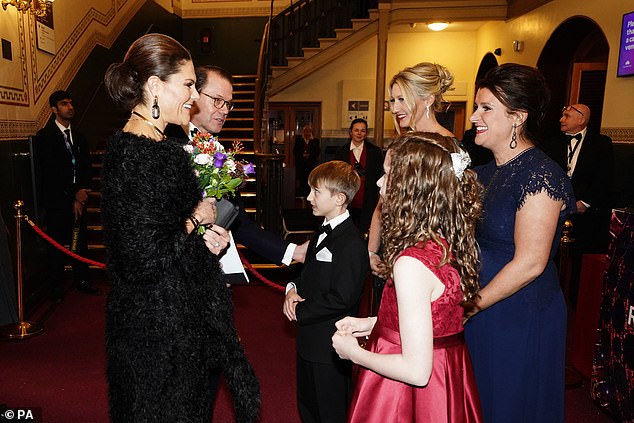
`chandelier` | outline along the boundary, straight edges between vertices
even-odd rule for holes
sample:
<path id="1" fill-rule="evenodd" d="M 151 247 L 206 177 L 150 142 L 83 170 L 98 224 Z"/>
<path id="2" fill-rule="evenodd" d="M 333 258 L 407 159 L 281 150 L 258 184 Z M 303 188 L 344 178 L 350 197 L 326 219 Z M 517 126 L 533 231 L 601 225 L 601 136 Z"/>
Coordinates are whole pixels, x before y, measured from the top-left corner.
<path id="1" fill-rule="evenodd" d="M 2 8 L 6 11 L 8 5 L 14 6 L 19 12 L 24 13 L 28 12 L 36 16 L 45 16 L 54 0 L 2 0 Z"/>

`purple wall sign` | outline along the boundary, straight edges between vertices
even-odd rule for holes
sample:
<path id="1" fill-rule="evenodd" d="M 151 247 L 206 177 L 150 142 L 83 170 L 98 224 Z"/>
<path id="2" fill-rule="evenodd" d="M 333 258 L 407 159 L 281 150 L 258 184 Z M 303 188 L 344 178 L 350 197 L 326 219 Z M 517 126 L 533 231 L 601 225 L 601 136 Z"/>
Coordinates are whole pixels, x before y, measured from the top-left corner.
<path id="1" fill-rule="evenodd" d="M 617 77 L 634 75 L 634 11 L 623 15 L 622 29 L 620 43 L 619 59 L 618 64 L 617 73 Z"/>

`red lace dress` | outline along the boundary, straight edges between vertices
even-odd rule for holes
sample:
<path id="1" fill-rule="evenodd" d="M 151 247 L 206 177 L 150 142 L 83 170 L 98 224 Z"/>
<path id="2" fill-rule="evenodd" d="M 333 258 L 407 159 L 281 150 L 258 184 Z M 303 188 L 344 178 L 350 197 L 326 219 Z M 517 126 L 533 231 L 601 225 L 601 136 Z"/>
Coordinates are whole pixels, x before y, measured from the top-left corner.
<path id="1" fill-rule="evenodd" d="M 349 414 L 349 421 L 361 423 L 410 422 L 482 422 L 480 404 L 470 358 L 463 335 L 460 279 L 457 270 L 448 264 L 439 268 L 435 267 L 442 259 L 442 251 L 437 244 L 429 241 L 406 249 L 401 255 L 412 257 L 420 261 L 434 273 L 445 286 L 444 293 L 431 305 L 434 337 L 433 369 L 429 384 L 424 387 L 416 387 L 384 377 L 368 369 L 360 368 L 354 391 Z M 377 321 L 368 342 L 369 350 L 377 353 L 394 354 L 401 352 L 397 302 L 393 280 L 388 280 L 384 288 Z"/>

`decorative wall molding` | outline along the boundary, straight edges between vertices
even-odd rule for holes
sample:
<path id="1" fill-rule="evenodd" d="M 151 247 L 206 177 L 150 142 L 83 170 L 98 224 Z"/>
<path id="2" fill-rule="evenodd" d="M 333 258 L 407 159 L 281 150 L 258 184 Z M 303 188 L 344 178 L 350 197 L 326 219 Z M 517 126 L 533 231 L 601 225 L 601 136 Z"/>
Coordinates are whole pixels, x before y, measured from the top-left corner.
<path id="1" fill-rule="evenodd" d="M 601 133 L 610 137 L 614 143 L 634 144 L 634 128 L 602 128 Z"/>
<path id="2" fill-rule="evenodd" d="M 22 87 L 12 87 L 0 86 L 0 104 L 35 107 L 41 96 L 47 91 L 53 77 L 60 78 L 55 87 L 67 87 L 97 44 L 108 48 L 113 44 L 130 20 L 145 3 L 141 0 L 111 0 L 111 7 L 104 13 L 91 8 L 82 18 L 46 67 L 39 73 L 37 66 L 37 56 L 35 22 L 31 15 L 25 16 L 19 15 L 17 24 L 21 56 Z M 25 139 L 34 134 L 50 119 L 51 112 L 47 101 L 43 101 L 38 110 L 34 110 L 34 121 L 22 120 L 0 120 L 0 140 Z M 32 85 L 33 97 L 30 98 L 29 89 Z M 129 6 L 125 12 L 120 11 L 125 6 Z M 32 80 L 29 85 L 29 72 Z M 114 21 L 118 14 L 121 18 Z M 25 31 L 25 22 L 29 29 Z M 30 49 L 27 53 L 27 43 Z"/>
<path id="3" fill-rule="evenodd" d="M 28 74 L 26 58 L 26 48 L 24 24 L 21 12 L 16 14 L 19 43 L 22 87 L 16 87 L 0 86 L 0 104 L 23 106 L 29 107 L 29 95 Z"/>
<path id="4" fill-rule="evenodd" d="M 28 137 L 33 135 L 37 132 L 37 128 L 35 122 L 31 121 L 9 120 L 0 120 L 0 143 L 3 140 L 28 139 Z"/>
<path id="5" fill-rule="evenodd" d="M 62 64 L 70 54 L 79 40 L 85 33 L 93 21 L 106 27 L 114 18 L 116 14 L 115 7 L 115 0 L 111 0 L 111 6 L 105 14 L 100 12 L 93 8 L 88 11 L 58 50 L 53 59 L 40 74 L 37 67 L 36 53 L 37 49 L 35 44 L 36 42 L 35 25 L 34 18 L 30 15 L 29 20 L 31 47 L 31 64 L 33 75 L 37 75 L 37 79 L 34 82 L 34 90 L 35 102 L 37 102 L 44 89 L 49 84 L 52 77 L 60 68 Z M 64 75 L 68 78 L 68 75 L 74 75 L 70 68 Z M 77 59 L 73 62 L 77 63 Z"/>
<path id="6" fill-rule="evenodd" d="M 214 8 L 210 7 L 202 9 L 175 9 L 175 13 L 183 19 L 206 18 L 246 17 L 268 17 L 271 10 L 269 6 L 255 7 L 241 7 Z M 285 9 L 285 7 L 274 6 L 273 15 L 276 15 Z"/>

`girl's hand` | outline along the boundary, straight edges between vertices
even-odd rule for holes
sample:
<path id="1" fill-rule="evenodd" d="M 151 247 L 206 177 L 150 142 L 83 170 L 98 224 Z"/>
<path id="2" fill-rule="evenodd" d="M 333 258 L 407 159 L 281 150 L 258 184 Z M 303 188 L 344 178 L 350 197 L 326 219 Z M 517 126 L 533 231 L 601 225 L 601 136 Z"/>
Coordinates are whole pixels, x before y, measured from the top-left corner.
<path id="1" fill-rule="evenodd" d="M 352 360 L 355 350 L 361 349 L 357 340 L 352 334 L 336 331 L 332 337 L 332 344 L 339 357 L 342 359 Z"/>
<path id="2" fill-rule="evenodd" d="M 358 318 L 348 316 L 336 322 L 335 324 L 337 331 L 343 334 L 349 334 L 355 337 L 364 337 L 370 335 L 374 326 L 376 322 L 376 317 Z"/>

